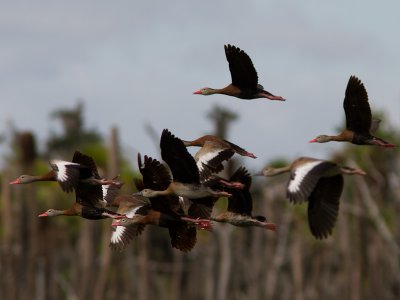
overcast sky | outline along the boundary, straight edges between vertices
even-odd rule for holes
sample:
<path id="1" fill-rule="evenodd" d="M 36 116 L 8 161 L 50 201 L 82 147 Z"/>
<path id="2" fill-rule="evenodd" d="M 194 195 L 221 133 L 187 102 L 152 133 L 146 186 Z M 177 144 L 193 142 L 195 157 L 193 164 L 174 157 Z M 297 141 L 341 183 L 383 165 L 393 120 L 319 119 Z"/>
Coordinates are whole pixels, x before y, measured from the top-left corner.
<path id="1" fill-rule="evenodd" d="M 214 105 L 224 106 L 240 114 L 240 118 L 232 127 L 229 139 L 257 155 L 258 160 L 245 159 L 251 167 L 261 166 L 270 159 L 280 156 L 291 158 L 302 155 L 324 158 L 343 145 L 332 144 L 309 144 L 308 140 L 319 134 L 334 134 L 344 118 L 342 103 L 348 79 L 353 74 L 359 77 L 366 86 L 373 111 L 383 110 L 388 114 L 384 124 L 400 127 L 400 1 L 394 1 L 239 1 L 58 1 L 1 1 L 0 18 L 0 133 L 7 131 L 7 122 L 12 121 L 19 130 L 34 130 L 42 143 L 49 134 L 50 127 L 59 125 L 48 117 L 54 109 L 75 107 L 78 99 L 84 99 L 87 127 L 94 128 L 107 135 L 111 126 L 119 126 L 122 145 L 132 157 L 136 151 L 157 156 L 156 148 L 144 129 L 144 124 L 149 123 L 160 133 L 166 127 L 183 139 L 194 139 L 214 129 L 206 115 Z M 206 86 L 220 88 L 230 83 L 230 75 L 223 48 L 228 42 L 246 51 L 258 71 L 259 81 L 269 92 L 286 97 L 286 102 L 270 101 L 262 99 L 247 101 L 221 95 L 206 96 L 192 95 L 193 91 Z"/>

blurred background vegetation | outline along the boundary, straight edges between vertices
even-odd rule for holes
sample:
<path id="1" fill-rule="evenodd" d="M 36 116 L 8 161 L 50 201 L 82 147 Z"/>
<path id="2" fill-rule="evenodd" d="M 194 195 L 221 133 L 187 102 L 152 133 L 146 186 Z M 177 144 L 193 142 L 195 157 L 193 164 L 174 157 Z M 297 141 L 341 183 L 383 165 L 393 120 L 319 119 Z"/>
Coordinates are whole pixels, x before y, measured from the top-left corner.
<path id="1" fill-rule="evenodd" d="M 9 182 L 21 174 L 44 174 L 49 168 L 47 161 L 52 158 L 71 159 L 75 148 L 94 157 L 102 174 L 108 177 L 119 175 L 125 183 L 120 193 L 134 192 L 133 179 L 139 175 L 131 163 L 137 157 L 125 157 L 118 136 L 118 128 L 111 128 L 106 138 L 94 129 L 85 127 L 83 103 L 79 103 L 76 107 L 59 109 L 50 115 L 62 124 L 60 132 L 53 131 L 45 142 L 38 144 L 33 131 L 18 131 L 13 127 L 5 133 L 0 131 L 2 147 L 7 147 L 1 163 L 0 242 L 0 299 L 171 299 L 248 299 L 353 299 L 400 299 L 400 157 L 398 148 L 391 150 L 374 147 L 347 145 L 327 159 L 343 164 L 362 167 L 369 174 L 365 177 L 351 176 L 345 178 L 345 186 L 341 199 L 339 218 L 332 236 L 322 241 L 315 240 L 308 229 L 306 205 L 293 206 L 285 199 L 287 176 L 271 178 L 253 178 L 254 213 L 264 215 L 280 227 L 276 233 L 258 228 L 240 228 L 217 223 L 213 232 L 199 232 L 196 247 L 188 254 L 171 248 L 167 230 L 150 226 L 122 253 L 112 253 L 108 247 L 111 231 L 110 220 L 90 221 L 75 217 L 63 217 L 38 219 L 36 215 L 50 208 L 67 208 L 74 200 L 74 195 L 62 193 L 57 183 L 42 183 L 20 186 L 10 186 Z M 239 116 L 222 107 L 214 107 L 207 116 L 216 125 L 213 133 L 223 137 L 229 136 L 229 127 Z M 376 135 L 400 145 L 400 131 L 387 125 Z M 246 161 L 235 157 L 225 169 L 228 174 Z M 260 162 L 260 170 L 264 164 L 285 164 L 288 158 L 280 157 L 272 162 Z M 148 125 L 146 129 L 158 147 L 158 134 Z M 220 199 L 214 210 L 226 209 L 226 202 Z"/>

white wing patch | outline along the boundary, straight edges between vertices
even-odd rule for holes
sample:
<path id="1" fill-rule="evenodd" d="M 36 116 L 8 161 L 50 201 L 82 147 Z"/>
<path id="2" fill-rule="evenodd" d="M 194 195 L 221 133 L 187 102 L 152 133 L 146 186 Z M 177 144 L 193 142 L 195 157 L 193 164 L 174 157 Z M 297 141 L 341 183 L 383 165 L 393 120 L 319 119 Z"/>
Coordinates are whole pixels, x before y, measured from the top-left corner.
<path id="1" fill-rule="evenodd" d="M 313 168 L 322 163 L 324 162 L 322 161 L 313 161 L 304 164 L 296 168 L 294 172 L 294 178 L 290 180 L 288 187 L 288 191 L 291 193 L 296 193 L 300 190 L 301 186 L 302 183 L 305 177 Z"/>
<path id="2" fill-rule="evenodd" d="M 110 187 L 110 185 L 101 185 L 102 187 L 103 200 L 104 202 L 106 198 Z"/>
<path id="3" fill-rule="evenodd" d="M 69 178 L 68 177 L 67 170 L 68 166 L 79 166 L 79 164 L 71 162 L 59 160 L 54 160 L 50 161 L 50 164 L 56 165 L 56 166 L 58 170 L 56 173 L 57 175 L 57 180 L 60 181 L 64 182 L 68 181 Z"/>
<path id="4" fill-rule="evenodd" d="M 220 154 L 221 150 L 219 149 L 214 149 L 216 150 L 209 151 L 202 153 L 201 154 L 201 150 L 197 153 L 196 153 L 195 157 L 197 166 L 200 172 L 202 172 L 204 168 L 203 166 L 203 162 L 206 165 L 208 165 L 208 162 L 215 158 Z"/>
<path id="5" fill-rule="evenodd" d="M 101 185 L 102 189 L 102 193 L 103 197 L 102 202 L 104 205 L 107 205 L 113 202 L 113 200 L 117 197 L 120 187 L 117 186 L 113 184 L 109 184 L 105 185 Z"/>
<path id="6" fill-rule="evenodd" d="M 125 214 L 128 218 L 132 218 L 141 207 L 142 207 L 144 206 L 139 206 L 137 207 L 136 207 L 127 211 Z M 119 225 L 118 227 L 120 227 Z"/>
<path id="7" fill-rule="evenodd" d="M 124 226 L 116 226 L 116 227 L 112 233 L 110 242 L 114 244 L 117 244 L 122 242 L 122 237 L 126 229 Z"/>
<path id="8" fill-rule="evenodd" d="M 180 196 L 179 197 L 179 202 L 180 206 L 183 210 L 184 211 L 186 212 L 189 208 L 191 204 L 191 201 L 187 198 Z"/>

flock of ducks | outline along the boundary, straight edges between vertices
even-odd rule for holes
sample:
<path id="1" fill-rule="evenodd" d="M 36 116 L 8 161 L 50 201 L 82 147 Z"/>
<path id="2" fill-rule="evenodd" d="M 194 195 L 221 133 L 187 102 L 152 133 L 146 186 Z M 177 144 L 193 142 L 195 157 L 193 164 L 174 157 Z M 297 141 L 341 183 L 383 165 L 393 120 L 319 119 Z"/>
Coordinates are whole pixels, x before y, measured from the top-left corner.
<path id="1" fill-rule="evenodd" d="M 230 142 L 211 135 L 207 135 L 191 141 L 181 140 L 167 129 L 163 129 L 160 140 L 161 156 L 166 165 L 151 157 L 138 155 L 138 164 L 142 179 L 134 181 L 138 192 L 133 194 L 118 195 L 122 183 L 117 178 L 109 179 L 100 176 L 95 163 L 91 157 L 78 151 L 74 153 L 72 161 L 50 160 L 50 172 L 40 176 L 22 175 L 9 184 L 26 184 L 39 181 L 57 181 L 64 192 L 75 192 L 75 201 L 71 207 L 62 210 L 49 209 L 38 217 L 63 216 L 78 216 L 93 220 L 111 218 L 113 229 L 110 246 L 114 250 L 123 251 L 134 237 L 140 234 L 148 224 L 168 228 L 173 247 L 185 252 L 189 251 L 195 246 L 197 230 L 212 230 L 212 221 L 229 223 L 241 227 L 256 226 L 275 231 L 278 227 L 263 216 L 252 215 L 253 205 L 250 191 L 252 176 L 245 167 L 239 167 L 230 178 L 223 178 L 217 175 L 225 168 L 223 164 L 235 154 L 256 159 L 254 154 Z M 308 220 L 311 233 L 318 239 L 326 238 L 332 233 L 338 214 L 340 197 L 343 189 L 343 174 L 352 175 L 365 175 L 364 170 L 339 165 L 333 162 L 307 157 L 300 157 L 287 166 L 280 168 L 267 167 L 253 176 L 274 176 L 286 172 L 290 173 L 287 188 L 287 198 L 294 203 L 308 202 Z M 320 135 L 310 141 L 321 143 L 332 141 L 344 141 L 359 145 L 374 145 L 384 147 L 396 146 L 373 135 L 380 122 L 372 119 L 366 89 L 357 77 L 351 75 L 345 92 L 344 107 L 346 118 L 346 129 L 336 136 Z M 283 97 L 274 95 L 266 91 L 258 82 L 258 76 L 250 58 L 243 50 L 231 45 L 224 46 L 233 83 L 221 89 L 203 88 L 193 93 L 204 95 L 223 94 L 244 99 L 266 98 L 272 100 L 285 101 Z M 228 197 L 227 210 L 217 215 L 212 214 L 213 207 L 220 197 Z M 194 157 L 186 149 L 192 146 L 201 147 Z"/>

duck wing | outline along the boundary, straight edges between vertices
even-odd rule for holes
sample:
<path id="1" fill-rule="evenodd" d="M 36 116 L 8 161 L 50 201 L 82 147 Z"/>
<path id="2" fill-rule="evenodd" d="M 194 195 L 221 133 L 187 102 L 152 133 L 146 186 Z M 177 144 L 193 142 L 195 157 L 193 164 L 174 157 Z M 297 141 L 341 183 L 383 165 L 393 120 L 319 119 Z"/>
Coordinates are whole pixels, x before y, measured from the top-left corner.
<path id="1" fill-rule="evenodd" d="M 172 172 L 173 180 L 178 182 L 185 183 L 200 183 L 200 177 L 198 169 L 194 158 L 188 151 L 182 140 L 174 136 L 168 129 L 164 129 L 162 133 L 160 142 L 161 154 L 162 159 L 167 163 Z"/>
<path id="2" fill-rule="evenodd" d="M 255 68 L 249 56 L 242 50 L 237 47 L 228 44 L 224 46 L 225 50 L 226 57 L 228 62 L 232 80 L 232 85 L 236 86 L 242 89 L 257 89 L 258 81 L 258 76 Z"/>
<path id="3" fill-rule="evenodd" d="M 368 100 L 368 95 L 366 90 L 362 82 L 355 76 L 351 76 L 346 89 L 345 96 L 343 104 L 345 112 L 346 118 L 346 129 L 362 134 L 369 134 L 371 126 L 372 119 L 370 106 Z"/>
<path id="4" fill-rule="evenodd" d="M 121 195 L 115 201 L 119 203 L 119 207 L 116 213 L 124 214 L 127 218 L 131 218 L 135 215 L 146 215 L 150 208 L 150 201 L 145 197 L 139 196 L 125 195 Z M 123 251 L 134 237 L 140 235 L 143 231 L 145 227 L 145 224 L 139 224 L 132 224 L 128 226 L 118 226 L 112 229 L 112 233 L 110 241 L 110 246 L 113 251 Z"/>
<path id="5" fill-rule="evenodd" d="M 215 203 L 218 199 L 219 198 L 213 197 L 203 197 L 205 198 L 193 199 L 190 205 L 188 210 L 188 214 L 190 217 L 197 218 L 206 219 L 210 218 L 212 211 L 212 209 Z"/>
<path id="6" fill-rule="evenodd" d="M 195 246 L 197 238 L 196 235 L 197 235 L 196 228 L 183 223 L 178 225 L 169 227 L 169 234 L 171 239 L 171 243 L 172 247 L 184 252 L 188 252 Z"/>
<path id="7" fill-rule="evenodd" d="M 144 157 L 144 162 L 143 164 L 140 152 L 138 155 L 138 164 L 140 173 L 142 174 L 144 187 L 155 190 L 164 190 L 168 187 L 172 180 L 170 173 L 166 167 L 162 163 L 157 160 L 147 156 L 146 154 Z"/>
<path id="8" fill-rule="evenodd" d="M 230 181 L 240 182 L 244 184 L 244 189 L 228 189 L 228 192 L 233 195 L 228 199 L 228 206 L 227 210 L 234 213 L 251 216 L 252 210 L 252 198 L 250 192 L 251 180 L 252 182 L 251 176 L 245 167 L 241 167 L 231 176 Z"/>
<path id="9" fill-rule="evenodd" d="M 138 190 L 143 190 L 144 188 L 148 188 L 154 190 L 163 190 L 167 189 L 172 180 L 170 173 L 166 167 L 162 163 L 157 160 L 146 155 L 144 157 L 144 163 L 142 163 L 141 155 L 138 153 L 138 166 L 143 178 L 142 180 L 136 180 L 135 183 Z M 155 210 L 169 214 L 179 213 L 180 208 L 179 197 L 172 195 L 167 196 L 160 196 L 149 199 L 151 203 L 151 207 Z"/>
<path id="10" fill-rule="evenodd" d="M 321 177 L 325 172 L 331 168 L 336 167 L 336 163 L 314 159 L 308 159 L 307 157 L 307 161 L 300 164 L 293 168 L 290 174 L 290 178 L 287 187 L 287 196 L 291 202 L 300 203 L 307 200 L 310 195 L 314 189 Z"/>
<path id="11" fill-rule="evenodd" d="M 142 233 L 146 225 L 142 224 L 131 224 L 133 225 L 125 226 L 117 226 L 115 229 L 114 227 L 112 232 L 109 247 L 114 251 L 123 251 L 129 244 L 132 239 Z"/>
<path id="12" fill-rule="evenodd" d="M 79 184 L 75 189 L 76 198 L 76 202 L 81 204 L 85 206 L 96 207 L 104 207 L 103 192 L 102 187 L 103 186 L 99 185 Z"/>
<path id="13" fill-rule="evenodd" d="M 80 177 L 81 167 L 80 165 L 76 163 L 59 160 L 49 160 L 49 164 L 52 170 L 46 175 L 50 175 L 54 174 L 57 181 L 64 192 L 72 192 L 79 184 Z"/>
<path id="14" fill-rule="evenodd" d="M 317 185 L 311 194 L 308 199 L 309 203 L 308 208 L 308 220 L 310 229 L 313 235 L 318 239 L 322 239 L 327 237 L 331 234 L 338 215 L 339 205 L 339 201 L 343 188 L 343 178 L 342 173 L 334 176 L 320 179 Z"/>
<path id="15" fill-rule="evenodd" d="M 209 142 L 207 141 L 203 147 L 196 153 L 195 158 L 196 162 L 200 175 L 201 181 L 205 180 L 213 173 L 217 173 L 223 170 L 224 168 L 222 164 L 223 162 L 228 160 L 234 155 L 234 151 L 231 149 L 227 149 L 215 147 L 211 146 L 215 144 L 214 142 Z"/>
<path id="16" fill-rule="evenodd" d="M 73 157 L 72 162 L 77 163 L 81 165 L 80 172 L 81 172 L 80 177 L 82 179 L 89 178 L 93 176 L 95 178 L 100 179 L 100 176 L 95 162 L 92 157 L 89 156 L 84 154 L 79 151 L 76 150 Z"/>

